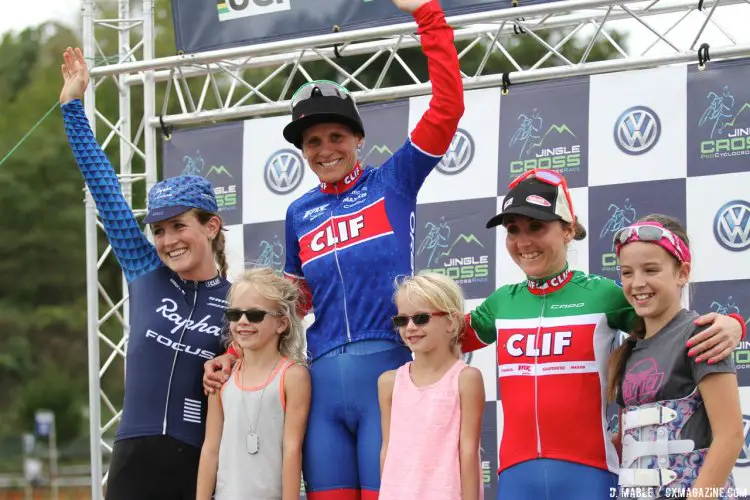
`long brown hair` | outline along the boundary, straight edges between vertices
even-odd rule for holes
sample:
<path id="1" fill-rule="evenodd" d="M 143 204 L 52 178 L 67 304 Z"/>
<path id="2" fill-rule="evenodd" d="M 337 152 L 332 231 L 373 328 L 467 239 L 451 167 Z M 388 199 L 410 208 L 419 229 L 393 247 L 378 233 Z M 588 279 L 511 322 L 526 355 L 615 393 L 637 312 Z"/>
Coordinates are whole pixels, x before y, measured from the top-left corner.
<path id="1" fill-rule="evenodd" d="M 204 225 L 208 223 L 211 218 L 218 217 L 220 221 L 220 225 L 219 230 L 216 236 L 212 241 L 212 250 L 219 268 L 219 273 L 222 278 L 227 278 L 228 265 L 225 252 L 225 237 L 223 233 L 224 229 L 223 220 L 216 214 L 200 209 L 193 209 L 200 223 Z"/>
<path id="2" fill-rule="evenodd" d="M 627 359 L 629 358 L 635 345 L 637 339 L 645 339 L 646 331 L 645 321 L 641 316 L 636 316 L 628 337 L 610 356 L 608 362 L 608 384 L 607 395 L 609 401 L 613 401 L 617 398 L 618 389 L 622 379 Z M 658 214 L 650 214 L 639 219 L 637 222 L 656 222 L 672 232 L 684 242 L 689 248 L 689 240 L 686 231 L 678 219 L 666 215 Z M 680 267 L 680 262 L 676 259 L 674 259 L 677 266 Z"/>

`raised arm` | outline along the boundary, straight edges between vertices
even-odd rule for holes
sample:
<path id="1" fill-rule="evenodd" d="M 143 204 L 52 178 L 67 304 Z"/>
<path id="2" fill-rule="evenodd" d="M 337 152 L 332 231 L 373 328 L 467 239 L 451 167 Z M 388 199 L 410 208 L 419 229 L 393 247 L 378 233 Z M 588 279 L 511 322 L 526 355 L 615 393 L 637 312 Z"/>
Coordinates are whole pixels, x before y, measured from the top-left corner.
<path id="1" fill-rule="evenodd" d="M 437 0 L 392 0 L 397 7 L 412 14 L 417 23 L 423 52 L 427 60 L 428 75 L 432 85 L 432 97 L 427 110 L 423 115 L 410 135 L 410 139 L 394 156 L 391 162 L 384 164 L 384 173 L 391 187 L 407 197 L 415 197 L 425 179 L 447 151 L 452 141 L 464 111 L 464 97 L 458 57 L 454 44 L 453 29 L 446 23 L 443 10 Z"/>
<path id="2" fill-rule="evenodd" d="M 434 156 L 442 156 L 447 150 L 456 132 L 459 121 L 464 112 L 463 89 L 458 58 L 454 43 L 453 29 L 446 23 L 443 10 L 437 0 L 394 0 L 397 6 L 408 11 L 416 5 L 420 5 L 412 13 L 418 25 L 418 34 L 421 38 L 422 49 L 427 59 L 428 73 L 432 86 L 432 98 L 428 109 L 424 114 L 411 134 L 411 142 L 424 152 Z"/>
<path id="3" fill-rule="evenodd" d="M 65 129 L 72 151 L 86 183 L 94 199 L 108 238 L 127 280 L 131 282 L 140 276 L 162 265 L 157 252 L 142 232 L 138 223 L 122 193 L 120 184 L 113 167 L 97 142 L 84 111 L 81 99 L 89 81 L 88 67 L 79 48 L 73 51 L 69 47 L 64 55 L 65 64 L 62 65 L 62 74 L 65 82 L 60 97 Z"/>

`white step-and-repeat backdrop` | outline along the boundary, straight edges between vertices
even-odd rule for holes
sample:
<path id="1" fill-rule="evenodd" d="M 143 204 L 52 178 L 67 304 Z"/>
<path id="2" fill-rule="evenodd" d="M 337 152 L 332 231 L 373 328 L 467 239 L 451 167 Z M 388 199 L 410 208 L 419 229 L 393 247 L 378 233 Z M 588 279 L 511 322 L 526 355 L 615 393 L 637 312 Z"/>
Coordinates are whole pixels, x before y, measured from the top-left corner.
<path id="1" fill-rule="evenodd" d="M 740 313 L 750 317 L 750 75 L 750 60 L 712 63 L 704 70 L 684 65 L 514 86 L 503 97 L 499 88 L 466 92 L 466 111 L 448 154 L 424 184 L 418 199 L 416 261 L 418 269 L 441 269 L 463 285 L 469 311 L 498 287 L 525 279 L 504 250 L 504 229 L 486 230 L 485 223 L 500 207 L 510 181 L 524 171 L 536 167 L 554 168 L 566 175 L 579 218 L 588 231 L 588 238 L 570 246 L 569 257 L 572 268 L 617 279 L 618 271 L 611 244 L 614 231 L 653 211 L 676 216 L 686 223 L 695 259 L 692 276 L 691 307 L 700 312 Z M 288 204 L 318 183 L 298 152 L 281 137 L 289 116 L 278 116 L 173 132 L 172 140 L 164 141 L 164 175 L 201 174 L 213 183 L 227 228 L 230 274 L 252 264 L 282 268 L 284 260 L 284 218 Z M 400 147 L 429 104 L 428 96 L 361 107 L 368 137 L 360 158 L 369 165 L 379 165 Z M 502 395 L 498 393 L 494 345 L 468 356 L 470 363 L 483 371 L 487 394 L 483 438 L 487 498 L 495 498 L 497 446 L 502 434 Z M 750 454 L 746 448 L 750 422 L 750 342 L 744 342 L 735 352 L 747 440 L 734 469 L 737 486 L 750 492 Z"/>

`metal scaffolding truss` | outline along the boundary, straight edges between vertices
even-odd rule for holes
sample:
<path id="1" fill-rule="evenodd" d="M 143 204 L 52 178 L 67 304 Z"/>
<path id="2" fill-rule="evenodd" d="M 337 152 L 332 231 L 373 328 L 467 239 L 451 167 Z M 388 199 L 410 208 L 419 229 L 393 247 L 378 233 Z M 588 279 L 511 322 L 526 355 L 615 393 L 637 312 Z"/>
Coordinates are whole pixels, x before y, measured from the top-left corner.
<path id="1" fill-rule="evenodd" d="M 403 57 L 403 50 L 419 46 L 415 23 L 411 23 L 155 59 L 154 0 L 141 0 L 139 9 L 128 0 L 117 0 L 117 19 L 103 19 L 94 0 L 82 0 L 83 50 L 91 66 L 92 83 L 85 94 L 85 109 L 93 128 L 103 126 L 106 134 L 101 144 L 110 154 L 115 143 L 119 146 L 119 174 L 125 196 L 132 206 L 134 188 L 147 192 L 157 179 L 157 134 L 160 127 L 198 124 L 287 112 L 293 78 L 316 79 L 314 68 L 332 70 L 360 103 L 430 94 L 430 83 L 420 81 Z M 552 3 L 450 17 L 462 59 L 477 50 L 481 63 L 471 71 L 462 66 L 464 88 L 471 89 L 501 86 L 504 80 L 513 84 L 698 61 L 697 50 L 711 32 L 710 60 L 750 56 L 750 45 L 737 43 L 739 36 L 718 21 L 719 13 L 728 9 L 745 9 L 744 18 L 750 17 L 750 0 L 707 0 L 699 7 L 698 0 L 564 0 Z M 91 478 L 93 499 L 102 499 L 102 483 L 107 480 L 102 467 L 103 450 L 112 450 L 102 436 L 117 426 L 122 412 L 102 389 L 101 378 L 124 362 L 129 322 L 126 282 L 115 290 L 107 290 L 100 280 L 101 265 L 113 258 L 110 246 L 99 248 L 98 238 L 102 229 L 91 195 L 86 192 L 86 222 Z M 648 36 L 654 42 L 639 51 L 618 45 L 610 34 L 613 29 L 627 29 L 626 22 L 640 31 L 636 36 Z M 115 85 L 119 96 L 118 117 L 107 117 L 96 106 L 96 92 L 106 85 Z M 541 45 L 543 54 L 534 64 L 521 65 L 512 55 L 520 36 Z M 588 60 L 595 42 L 611 43 L 620 58 L 594 62 Z M 585 49 L 580 60 L 570 60 L 561 53 L 572 39 L 585 41 Z M 113 29 L 117 34 L 117 61 L 102 51 L 103 41 Z M 508 62 L 515 70 L 505 75 L 492 70 L 491 56 Z M 375 64 L 381 68 L 374 84 L 364 85 L 360 74 Z M 144 110 L 131 110 L 131 91 L 142 86 Z M 406 85 L 389 85 L 391 71 L 405 73 L 413 83 Z M 351 56 L 367 56 L 355 69 L 346 70 L 340 62 Z M 548 43 L 543 33 L 553 28 L 562 34 Z M 692 22 L 696 26 L 691 35 L 673 36 Z M 157 86 L 165 91 L 157 112 Z M 109 324 L 114 323 L 119 333 L 112 339 Z M 143 207 L 134 207 L 136 215 L 143 215 Z"/>

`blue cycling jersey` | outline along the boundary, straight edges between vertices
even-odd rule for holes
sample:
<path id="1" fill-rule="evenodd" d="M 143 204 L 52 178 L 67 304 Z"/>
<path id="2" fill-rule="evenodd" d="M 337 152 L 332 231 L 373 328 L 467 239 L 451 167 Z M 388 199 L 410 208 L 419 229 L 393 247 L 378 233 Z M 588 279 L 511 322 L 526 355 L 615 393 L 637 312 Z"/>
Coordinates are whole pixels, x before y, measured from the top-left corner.
<path id="1" fill-rule="evenodd" d="M 115 171 L 93 135 L 79 99 L 62 106 L 66 132 L 76 160 L 94 199 L 110 243 L 128 282 L 130 310 L 130 329 L 127 349 L 125 391 L 121 423 L 116 436 L 117 440 L 143 436 L 168 435 L 183 442 L 200 447 L 204 439 L 207 405 L 202 386 L 203 363 L 224 351 L 222 336 L 223 313 L 227 305 L 226 299 L 230 283 L 220 276 L 208 281 L 185 281 L 163 264 L 152 244 L 148 241 L 123 196 Z"/>
<path id="2" fill-rule="evenodd" d="M 285 271 L 291 277 L 305 280 L 311 292 L 315 319 L 307 333 L 308 349 L 312 360 L 345 343 L 371 339 L 390 339 L 401 342 L 390 322 L 390 317 L 396 310 L 392 300 L 395 277 L 413 274 L 416 196 L 426 177 L 442 158 L 426 153 L 408 140 L 393 156 L 378 168 L 362 168 L 358 165 L 344 180 L 335 185 L 320 185 L 291 203 L 286 216 L 286 241 L 287 249 Z"/>

